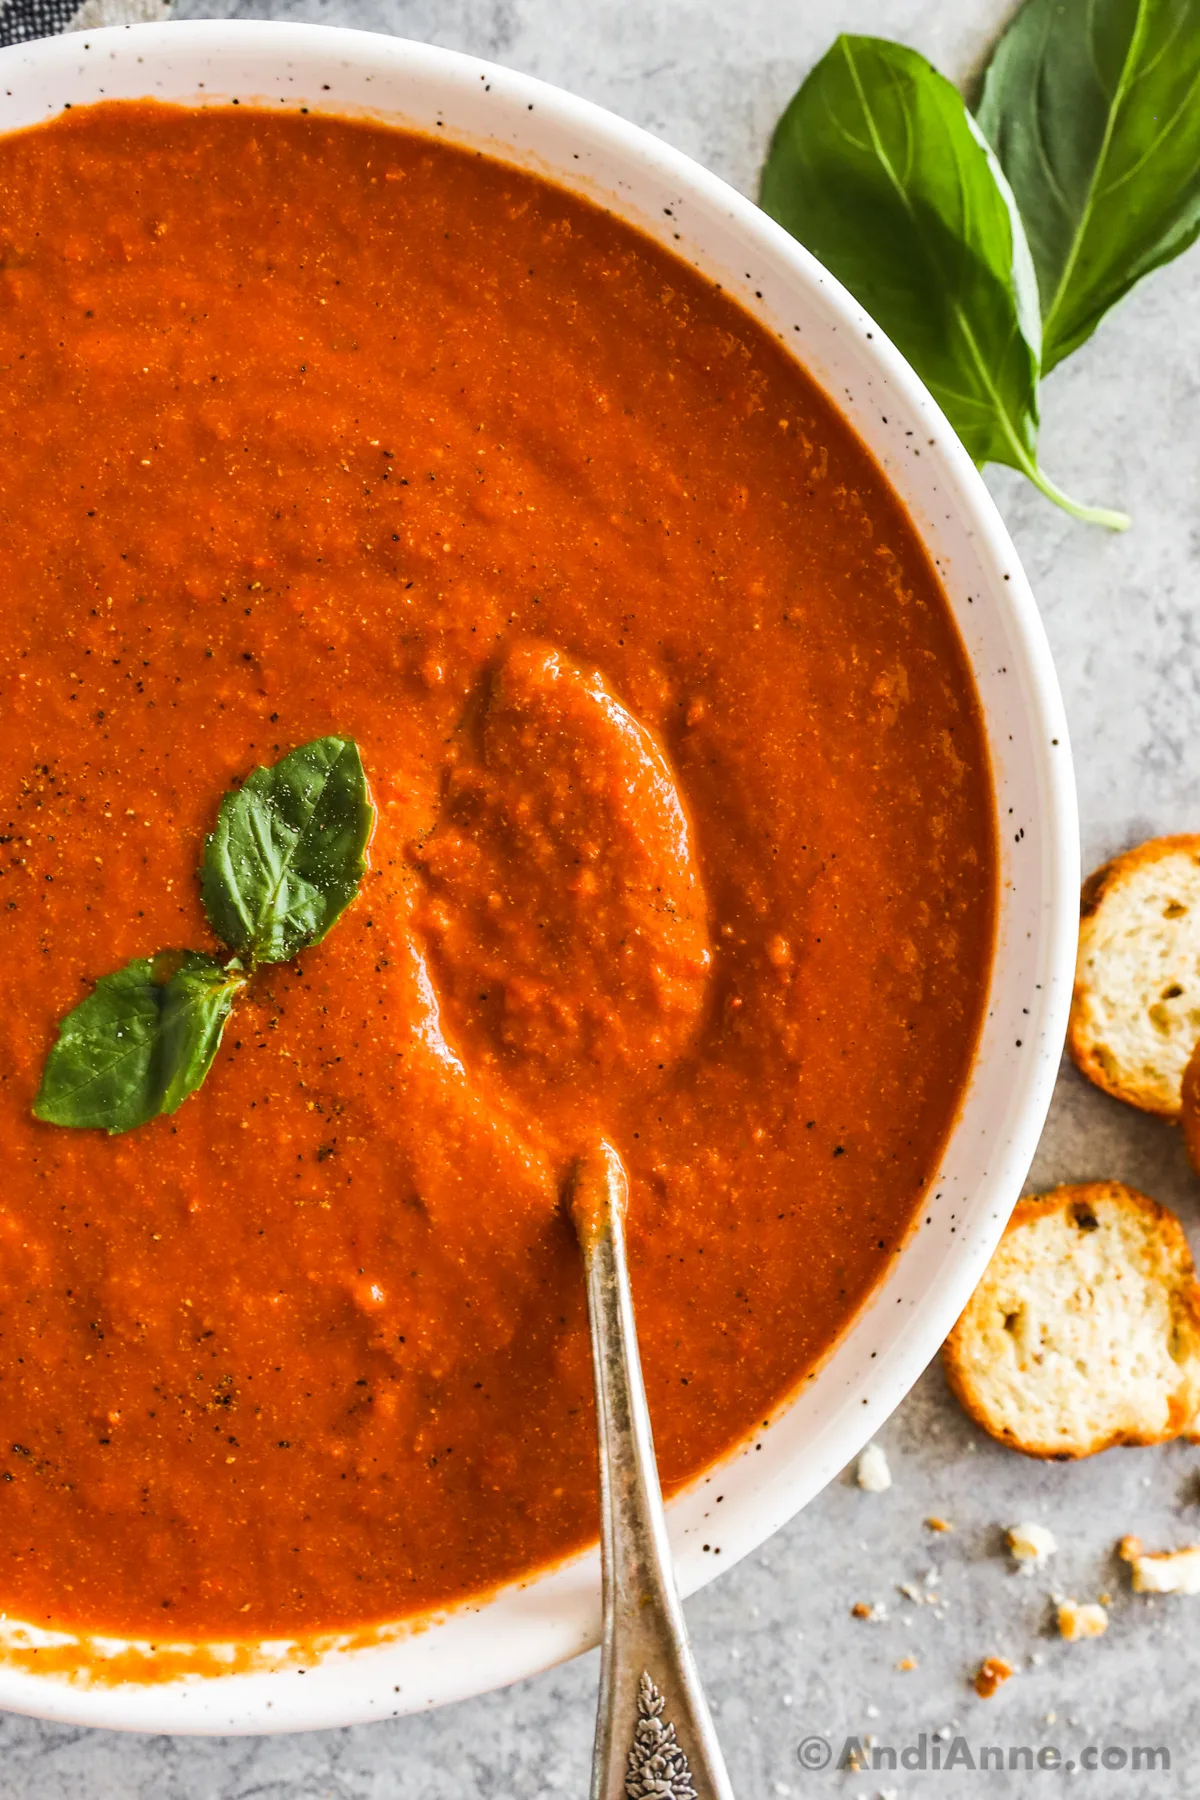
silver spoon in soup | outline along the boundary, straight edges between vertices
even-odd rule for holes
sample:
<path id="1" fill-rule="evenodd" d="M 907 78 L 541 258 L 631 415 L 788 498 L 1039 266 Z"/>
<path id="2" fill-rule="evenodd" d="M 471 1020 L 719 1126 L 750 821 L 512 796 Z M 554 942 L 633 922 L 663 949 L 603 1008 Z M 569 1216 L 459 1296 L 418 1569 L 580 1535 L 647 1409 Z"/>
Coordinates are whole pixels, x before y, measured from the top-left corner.
<path id="1" fill-rule="evenodd" d="M 624 1800 L 630 1796 L 664 1796 L 671 1800 L 732 1800 L 732 1789 L 693 1656 L 675 1582 L 639 1354 L 624 1240 L 628 1185 L 623 1163 L 613 1147 L 601 1139 L 578 1163 L 570 1208 L 585 1265 L 597 1406 L 602 1524 L 603 1622 L 601 1676 L 590 1800 Z"/>
<path id="2" fill-rule="evenodd" d="M 598 1119 L 628 1085 L 662 1077 L 696 1035 L 706 1005 L 712 959 L 706 904 L 685 809 L 662 746 L 594 673 L 547 644 L 525 641 L 511 649 L 497 670 L 447 781 L 440 820 L 419 851 L 428 896 L 417 916 L 433 957 L 449 1028 L 469 1061 L 477 1061 L 528 1104 L 555 1111 L 566 1139 L 586 1143 L 566 1187 L 585 1268 L 598 1423 L 604 1625 L 592 1800 L 662 1795 L 665 1800 L 733 1800 L 690 1646 L 673 1573 L 638 1346 L 625 1247 L 628 1177 L 619 1153 L 596 1129 Z"/>

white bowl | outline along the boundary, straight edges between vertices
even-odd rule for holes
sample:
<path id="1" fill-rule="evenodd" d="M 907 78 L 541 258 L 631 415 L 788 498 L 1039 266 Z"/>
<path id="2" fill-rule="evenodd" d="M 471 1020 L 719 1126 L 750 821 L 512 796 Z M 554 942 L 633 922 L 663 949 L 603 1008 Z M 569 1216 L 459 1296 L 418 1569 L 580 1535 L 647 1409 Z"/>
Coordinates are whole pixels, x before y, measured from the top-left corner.
<path id="1" fill-rule="evenodd" d="M 690 1593 L 765 1540 L 837 1473 L 885 1420 L 935 1353 L 980 1276 L 1019 1192 L 1045 1118 L 1063 1041 L 1073 967 L 1079 870 L 1074 792 L 1064 714 L 1043 628 L 1011 543 L 979 474 L 920 381 L 847 292 L 806 251 L 742 196 L 663 143 L 595 106 L 508 70 L 430 46 L 348 30 L 279 23 L 197 22 L 110 29 L 16 46 L 0 52 L 0 131 L 27 126 L 71 106 L 117 96 L 212 104 L 234 98 L 376 117 L 480 147 L 596 199 L 717 280 L 804 362 L 860 434 L 904 501 L 938 567 L 974 671 L 986 721 L 1001 831 L 999 930 L 986 1022 L 965 1101 L 912 1239 L 820 1372 L 762 1435 L 682 1493 L 670 1507 L 670 1529 L 681 1590 Z M 599 1630 L 599 1563 L 595 1551 L 492 1598 L 358 1648 L 331 1640 L 300 1666 L 286 1646 L 264 1647 L 253 1669 L 210 1661 L 222 1673 L 176 1676 L 149 1645 L 132 1662 L 157 1678 L 116 1682 L 35 1672 L 27 1649 L 55 1642 L 69 1661 L 75 1640 L 42 1636 L 9 1620 L 4 1627 L 18 1657 L 0 1661 L 0 1707 L 81 1724 L 160 1732 L 265 1732 L 346 1725 L 454 1701 L 527 1676 L 591 1646 Z M 121 1646 L 80 1642 L 81 1663 Z"/>

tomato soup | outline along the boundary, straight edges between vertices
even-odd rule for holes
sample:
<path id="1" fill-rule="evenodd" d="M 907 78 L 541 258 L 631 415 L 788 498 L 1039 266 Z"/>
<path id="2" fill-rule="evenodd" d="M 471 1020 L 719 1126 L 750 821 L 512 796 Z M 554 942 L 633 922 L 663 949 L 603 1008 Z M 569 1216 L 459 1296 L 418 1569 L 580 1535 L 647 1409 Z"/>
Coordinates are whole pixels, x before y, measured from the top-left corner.
<path id="1" fill-rule="evenodd" d="M 371 124 L 226 106 L 192 111 L 144 103 L 97 105 L 0 141 L 0 516 L 3 520 L 0 937 L 0 1606 L 10 1617 L 139 1635 L 253 1638 L 397 1620 L 492 1589 L 573 1552 L 597 1534 L 594 1422 L 583 1278 L 563 1193 L 581 1145 L 602 1129 L 629 1169 L 632 1278 L 657 1447 L 669 1490 L 763 1427 L 825 1354 L 899 1253 L 959 1105 L 984 1007 L 994 922 L 995 820 L 980 710 L 947 603 L 910 520 L 847 424 L 785 349 L 709 280 L 598 206 L 496 160 Z M 356 740 L 378 814 L 361 893 L 323 943 L 253 977 L 205 1085 L 176 1112 L 119 1137 L 36 1122 L 30 1107 L 60 1020 L 106 972 L 168 947 L 212 948 L 196 871 L 223 792 L 322 733 Z"/>

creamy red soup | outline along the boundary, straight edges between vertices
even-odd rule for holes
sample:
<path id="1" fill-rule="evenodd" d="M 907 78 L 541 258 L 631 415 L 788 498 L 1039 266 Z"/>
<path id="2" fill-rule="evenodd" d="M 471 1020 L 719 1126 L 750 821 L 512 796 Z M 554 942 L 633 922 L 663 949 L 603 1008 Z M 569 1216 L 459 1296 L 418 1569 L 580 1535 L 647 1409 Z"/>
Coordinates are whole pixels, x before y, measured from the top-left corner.
<path id="1" fill-rule="evenodd" d="M 767 1423 L 834 1342 L 898 1254 L 957 1111 L 979 1028 L 993 940 L 996 828 L 980 710 L 947 602 L 909 518 L 844 419 L 776 340 L 708 279 L 600 207 L 512 167 L 427 138 L 328 117 L 99 105 L 0 141 L 0 490 L 5 576 L 0 622 L 0 976 L 0 1609 L 14 1617 L 151 1636 L 256 1637 L 397 1619 L 492 1589 L 576 1550 L 597 1533 L 594 1419 L 583 1283 L 564 1193 L 581 1145 L 602 1129 L 628 1166 L 632 1276 L 658 1454 L 670 1490 Z M 106 972 L 171 945 L 212 948 L 196 868 L 223 792 L 323 733 L 357 741 L 379 813 L 361 893 L 323 944 L 254 977 L 205 1085 L 176 1112 L 120 1137 L 38 1123 L 30 1107 L 61 1019 Z"/>

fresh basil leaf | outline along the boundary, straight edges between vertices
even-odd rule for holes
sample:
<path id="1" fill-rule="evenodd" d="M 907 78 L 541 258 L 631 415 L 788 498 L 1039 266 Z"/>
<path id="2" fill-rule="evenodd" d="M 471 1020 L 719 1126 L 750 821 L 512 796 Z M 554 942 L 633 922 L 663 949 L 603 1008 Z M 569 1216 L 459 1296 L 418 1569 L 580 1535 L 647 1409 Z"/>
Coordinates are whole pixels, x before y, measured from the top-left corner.
<path id="1" fill-rule="evenodd" d="M 242 787 L 223 798 L 214 832 L 207 841 L 201 877 L 203 901 L 214 931 L 222 941 L 254 962 L 280 962 L 322 938 L 354 897 L 365 870 L 365 853 L 375 817 L 357 745 L 332 735 L 303 745 L 270 768 L 256 768 Z"/>
<path id="2" fill-rule="evenodd" d="M 1079 516 L 1112 525 L 1126 525 L 1123 515 L 1077 506 L 1047 479 L 1036 461 L 1040 327 L 1036 279 L 1020 219 L 1004 176 L 956 89 L 915 51 L 885 40 L 843 35 L 808 76 L 777 124 L 762 177 L 761 204 L 848 287 L 920 374 L 976 462 L 999 461 L 1019 469 L 1052 498 Z"/>
<path id="3" fill-rule="evenodd" d="M 1200 235 L 1200 3 L 1196 0 L 1027 0 L 1003 36 L 987 71 L 978 121 L 999 155 L 1020 207 L 1037 271 L 1043 321 L 1043 369 L 1048 370 L 1090 337 L 1104 313 L 1145 274 L 1176 256 Z"/>
<path id="4" fill-rule="evenodd" d="M 301 747 L 272 768 L 255 770 L 241 790 L 226 795 L 207 846 L 201 884 L 209 917 L 219 935 L 250 962 L 283 960 L 324 935 L 357 892 L 374 815 L 359 754 L 354 744 L 331 736 Z M 124 1133 L 163 1113 L 171 1113 L 203 1082 L 215 1056 L 229 1012 L 250 977 L 238 956 L 225 963 L 210 955 L 172 951 L 136 961 L 99 981 L 92 993 L 65 1018 L 46 1064 L 32 1112 L 47 1123 Z"/>
<path id="5" fill-rule="evenodd" d="M 187 952 L 168 952 L 152 959 L 138 959 L 98 981 L 93 992 L 66 1016 L 47 1061 L 32 1112 L 41 1120 L 63 1126 L 103 1129 L 112 1134 L 129 1131 L 162 1113 L 172 1113 L 200 1085 L 210 1068 L 235 997 L 246 982 L 240 971 L 226 969 L 213 957 Z"/>
<path id="6" fill-rule="evenodd" d="M 762 176 L 762 204 L 848 286 L 922 375 L 976 461 L 999 460 L 1020 465 L 1032 458 L 1036 441 L 1040 329 L 1035 286 L 1019 226 L 956 89 L 914 51 L 883 40 L 842 36 L 806 80 L 779 122 Z"/>

